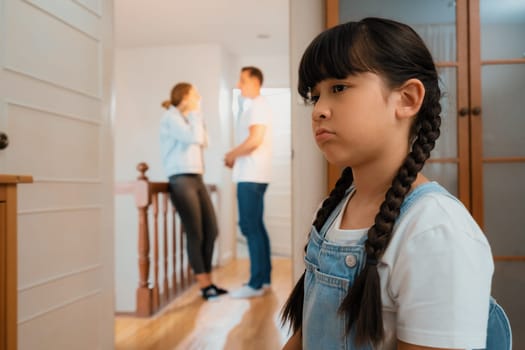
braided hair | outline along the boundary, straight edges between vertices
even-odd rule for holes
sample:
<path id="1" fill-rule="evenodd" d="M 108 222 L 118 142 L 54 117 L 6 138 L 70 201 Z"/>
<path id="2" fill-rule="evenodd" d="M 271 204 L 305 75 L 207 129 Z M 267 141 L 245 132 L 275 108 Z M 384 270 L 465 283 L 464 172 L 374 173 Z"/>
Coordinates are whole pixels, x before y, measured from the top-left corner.
<path id="1" fill-rule="evenodd" d="M 302 97 L 306 99 L 311 88 L 327 78 L 343 79 L 351 75 L 367 72 L 375 73 L 382 77 L 390 89 L 400 86 L 409 79 L 419 79 L 425 87 L 425 95 L 420 109 L 412 126 L 410 137 L 411 149 L 399 169 L 386 193 L 375 219 L 373 226 L 368 230 L 365 245 L 366 263 L 338 309 L 347 319 L 347 332 L 355 328 L 355 345 L 378 344 L 383 340 L 384 334 L 382 311 L 381 291 L 377 264 L 390 243 L 395 222 L 399 216 L 401 206 L 414 181 L 428 159 L 440 132 L 441 114 L 439 79 L 431 54 L 418 34 L 407 25 L 390 20 L 377 18 L 366 18 L 358 22 L 350 22 L 336 26 L 322 33 L 315 38 L 304 53 L 300 64 L 298 90 Z M 346 168 L 334 188 L 317 213 L 314 225 L 319 231 L 337 204 L 343 199 L 345 191 L 353 182 L 353 176 L 350 168 Z M 283 310 L 283 322 L 289 321 L 296 332 L 301 326 L 302 320 L 304 273 L 287 301 Z"/>

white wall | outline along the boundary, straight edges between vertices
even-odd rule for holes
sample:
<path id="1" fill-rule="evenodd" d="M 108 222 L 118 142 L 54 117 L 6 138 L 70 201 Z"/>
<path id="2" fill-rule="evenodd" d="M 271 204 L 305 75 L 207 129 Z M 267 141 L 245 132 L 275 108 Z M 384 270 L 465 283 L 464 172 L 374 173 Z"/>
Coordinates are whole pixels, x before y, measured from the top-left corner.
<path id="1" fill-rule="evenodd" d="M 204 176 L 205 182 L 218 184 L 220 192 L 220 213 L 218 213 L 220 229 L 219 246 L 219 261 L 224 262 L 233 256 L 232 235 L 234 231 L 231 174 L 223 167 L 223 155 L 231 146 L 230 134 L 231 122 L 230 94 L 233 82 L 227 75 L 231 74 L 228 64 L 232 61 L 219 45 L 196 45 L 190 46 L 120 49 L 116 50 L 115 169 L 115 178 L 116 182 L 133 180 L 137 177 L 136 164 L 142 161 L 147 162 L 150 168 L 147 174 L 151 181 L 166 181 L 159 154 L 158 131 L 159 123 L 163 110 L 160 105 L 162 101 L 169 98 L 170 90 L 176 82 L 186 81 L 196 85 L 202 96 L 202 110 L 206 121 L 209 134 L 209 146 L 205 153 L 206 172 Z M 121 311 L 133 311 L 135 306 L 135 291 L 138 280 L 137 255 L 137 214 L 132 197 L 119 195 L 115 200 L 116 230 L 115 242 L 116 310 Z"/>
<path id="2" fill-rule="evenodd" d="M 324 29 L 324 2 L 316 0 L 290 0 L 290 29 L 290 56 L 292 96 L 292 146 L 293 150 L 292 173 L 293 211 L 293 234 L 292 238 L 293 256 L 293 279 L 298 279 L 304 270 L 303 256 L 304 248 L 311 223 L 311 219 L 317 207 L 326 194 L 326 162 L 312 139 L 310 118 L 311 108 L 304 105 L 301 98 L 296 91 L 298 77 L 297 72 L 300 60 L 304 51 L 313 38 Z"/>
<path id="3" fill-rule="evenodd" d="M 286 88 L 290 87 L 290 59 L 288 55 L 268 55 L 266 56 L 241 56 L 238 60 L 238 65 L 239 69 L 244 66 L 255 66 L 261 69 L 264 75 L 264 79 L 263 88 Z"/>
<path id="4" fill-rule="evenodd" d="M 234 143 L 232 105 L 232 91 L 236 84 L 238 77 L 238 68 L 236 62 L 236 57 L 225 50 L 221 50 L 221 66 L 219 90 L 219 114 L 221 122 L 221 127 L 220 131 L 223 150 L 229 150 Z M 223 262 L 227 261 L 236 256 L 236 238 L 237 222 L 235 190 L 233 182 L 231 182 L 231 170 L 221 165 L 221 172 L 224 180 L 222 186 L 221 192 L 222 204 L 221 211 L 218 216 L 222 234 L 218 242 L 219 248 L 221 252 Z M 221 154 L 220 160 L 224 159 Z"/>

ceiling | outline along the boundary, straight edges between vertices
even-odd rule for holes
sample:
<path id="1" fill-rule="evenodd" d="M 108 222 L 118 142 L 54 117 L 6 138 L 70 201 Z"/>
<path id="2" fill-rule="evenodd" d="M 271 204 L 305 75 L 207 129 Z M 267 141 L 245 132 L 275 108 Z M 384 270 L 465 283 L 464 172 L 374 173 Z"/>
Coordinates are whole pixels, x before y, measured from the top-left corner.
<path id="1" fill-rule="evenodd" d="M 233 54 L 240 56 L 289 55 L 289 0 L 115 0 L 115 24 L 116 46 L 120 48 L 197 44 L 220 44 Z M 455 17 L 455 0 L 396 0 L 395 2 L 382 0 L 346 0 L 341 2 L 341 14 L 345 20 L 361 18 L 368 15 L 401 18 L 409 23 L 430 23 L 453 22 Z M 481 17 L 483 22 L 525 22 L 525 0 L 481 0 Z M 261 34 L 269 38 L 258 38 Z"/>
<path id="2" fill-rule="evenodd" d="M 289 50 L 289 0 L 125 0 L 115 0 L 115 25 L 116 47 L 123 48 L 194 44 L 207 44 L 218 43 L 225 47 L 230 53 L 241 56 L 262 55 L 287 55 Z M 268 38 L 257 38 L 262 35 Z"/>

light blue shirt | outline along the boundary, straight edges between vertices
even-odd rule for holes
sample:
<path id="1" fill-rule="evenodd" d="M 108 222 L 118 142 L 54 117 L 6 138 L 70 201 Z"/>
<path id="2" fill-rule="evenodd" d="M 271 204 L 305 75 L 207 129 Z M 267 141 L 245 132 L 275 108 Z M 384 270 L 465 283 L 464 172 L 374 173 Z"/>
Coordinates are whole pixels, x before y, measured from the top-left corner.
<path id="1" fill-rule="evenodd" d="M 171 106 L 163 115 L 160 124 L 160 144 L 161 156 L 166 175 L 167 177 L 179 174 L 202 174 L 204 169 L 203 158 L 203 147 L 207 147 L 207 136 L 202 117 L 196 113 L 191 113 L 185 118 L 176 107 Z"/>

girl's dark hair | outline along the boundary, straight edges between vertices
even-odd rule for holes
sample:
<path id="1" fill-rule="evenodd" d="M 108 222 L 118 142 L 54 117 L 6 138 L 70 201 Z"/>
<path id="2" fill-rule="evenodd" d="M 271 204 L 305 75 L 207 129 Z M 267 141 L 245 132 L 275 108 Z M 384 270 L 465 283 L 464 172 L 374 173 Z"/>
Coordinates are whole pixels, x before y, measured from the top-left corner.
<path id="1" fill-rule="evenodd" d="M 189 93 L 193 86 L 189 83 L 183 82 L 177 84 L 172 88 L 170 96 L 170 100 L 166 100 L 161 103 L 162 107 L 163 107 L 168 110 L 171 105 L 172 105 L 176 107 L 181 103 L 185 96 Z"/>
<path id="2" fill-rule="evenodd" d="M 407 25 L 387 19 L 373 18 L 366 18 L 360 21 L 342 24 L 323 32 L 314 39 L 304 53 L 300 64 L 298 91 L 303 98 L 309 98 L 309 90 L 327 78 L 344 79 L 351 75 L 368 72 L 381 76 L 389 88 L 397 88 L 410 79 L 419 79 L 425 87 L 424 99 L 411 130 L 411 150 L 396 174 L 375 219 L 374 225 L 369 229 L 365 247 L 367 260 L 365 265 L 340 306 L 340 311 L 348 320 L 347 333 L 354 327 L 356 345 L 372 344 L 376 345 L 382 341 L 384 335 L 381 294 L 377 264 L 390 242 L 394 225 L 400 213 L 400 207 L 412 184 L 428 158 L 440 133 L 441 114 L 439 79 L 431 54 L 418 34 Z M 317 213 L 314 225 L 319 231 L 330 214 L 344 197 L 345 190 L 354 182 L 351 168 L 346 168 L 334 188 Z M 283 322 L 289 321 L 296 332 L 301 326 L 302 317 L 304 273 L 289 298 L 283 310 Z"/>

